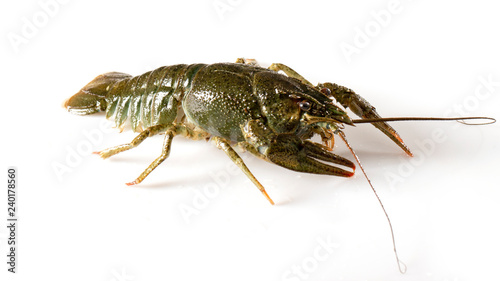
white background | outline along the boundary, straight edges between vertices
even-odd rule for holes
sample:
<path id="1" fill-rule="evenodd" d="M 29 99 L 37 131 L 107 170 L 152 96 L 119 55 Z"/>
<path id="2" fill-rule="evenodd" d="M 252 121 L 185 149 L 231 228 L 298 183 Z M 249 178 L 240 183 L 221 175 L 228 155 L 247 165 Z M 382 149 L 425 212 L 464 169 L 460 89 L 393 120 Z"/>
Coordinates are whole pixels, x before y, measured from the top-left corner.
<path id="1" fill-rule="evenodd" d="M 7 273 L 7 227 L 0 227 L 0 280 L 417 280 L 498 280 L 500 258 L 499 123 L 487 126 L 466 126 L 451 122 L 404 122 L 392 124 L 417 155 L 412 161 L 399 148 L 369 124 L 346 129 L 346 133 L 384 202 L 393 224 L 400 257 L 408 266 L 407 274 L 399 274 L 394 258 L 387 221 L 360 170 L 350 179 L 294 173 L 244 154 L 249 167 L 278 204 L 272 207 L 245 176 L 234 168 L 224 153 L 207 143 L 175 138 L 170 157 L 139 186 L 127 188 L 124 183 L 134 180 L 161 152 L 162 136 L 146 140 L 140 147 L 107 160 L 87 153 L 130 141 L 135 136 L 130 130 L 119 134 L 102 115 L 81 117 L 68 114 L 60 105 L 99 73 L 119 71 L 137 75 L 165 64 L 231 62 L 239 57 L 254 58 L 266 66 L 275 61 L 287 64 L 315 83 L 329 81 L 350 87 L 370 101 L 382 116 L 487 116 L 499 118 L 500 52 L 498 5 L 491 1 L 388 1 L 247 1 L 243 0 L 171 1 L 41 1 L 3 1 L 0 9 L 1 29 L 2 125 L 1 166 L 2 171 L 1 218 L 7 216 L 6 181 L 7 166 L 18 167 L 18 274 Z M 341 141 L 336 142 L 336 152 L 353 159 Z M 349 44 L 357 52 L 347 56 L 341 49 Z M 494 81 L 488 92 L 481 80 Z M 184 216 L 181 210 L 189 207 L 196 212 Z"/>

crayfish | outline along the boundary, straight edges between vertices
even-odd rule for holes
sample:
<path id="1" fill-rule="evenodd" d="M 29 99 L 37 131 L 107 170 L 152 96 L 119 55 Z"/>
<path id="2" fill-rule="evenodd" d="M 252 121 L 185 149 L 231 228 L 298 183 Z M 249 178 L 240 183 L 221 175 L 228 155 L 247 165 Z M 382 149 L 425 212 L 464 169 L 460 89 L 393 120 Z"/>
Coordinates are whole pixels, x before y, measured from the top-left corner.
<path id="1" fill-rule="evenodd" d="M 195 140 L 210 140 L 236 164 L 258 188 L 270 203 L 275 204 L 264 188 L 250 171 L 232 146 L 238 146 L 260 158 L 288 169 L 300 172 L 347 177 L 354 176 L 355 164 L 349 160 L 332 152 L 334 135 L 339 135 L 348 146 L 361 168 L 359 160 L 348 143 L 342 130 L 357 123 L 371 123 L 386 135 L 410 156 L 411 152 L 398 134 L 387 122 L 405 120 L 436 120 L 493 119 L 484 117 L 458 118 L 381 118 L 370 103 L 350 89 L 333 83 L 320 83 L 315 86 L 288 66 L 276 62 L 268 68 L 260 67 L 255 60 L 239 59 L 234 63 L 198 64 L 165 66 L 135 77 L 124 73 L 112 72 L 98 76 L 63 104 L 70 113 L 85 115 L 105 110 L 107 118 L 114 117 L 117 128 L 123 128 L 125 121 L 129 118 L 133 132 L 141 132 L 129 143 L 113 147 L 97 152 L 104 159 L 137 146 L 147 138 L 160 133 L 165 134 L 162 152 L 130 185 L 139 184 L 169 156 L 173 137 L 179 135 Z M 362 119 L 352 120 L 344 109 L 349 109 Z M 316 134 L 322 139 L 321 143 L 310 141 Z M 345 167 L 341 168 L 329 163 Z"/>

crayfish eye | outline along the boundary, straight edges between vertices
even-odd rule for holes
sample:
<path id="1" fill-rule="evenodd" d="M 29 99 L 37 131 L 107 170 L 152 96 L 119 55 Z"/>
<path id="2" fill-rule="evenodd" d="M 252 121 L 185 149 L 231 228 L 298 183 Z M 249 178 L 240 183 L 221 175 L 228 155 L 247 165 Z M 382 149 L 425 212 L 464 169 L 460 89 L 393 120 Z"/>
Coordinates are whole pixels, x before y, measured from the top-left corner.
<path id="1" fill-rule="evenodd" d="M 330 89 L 326 88 L 322 88 L 320 91 L 324 94 L 330 97 L 331 96 L 331 92 Z"/>
<path id="2" fill-rule="evenodd" d="M 297 104 L 299 104 L 300 109 L 304 111 L 308 111 L 311 107 L 311 104 L 307 101 L 301 101 Z"/>

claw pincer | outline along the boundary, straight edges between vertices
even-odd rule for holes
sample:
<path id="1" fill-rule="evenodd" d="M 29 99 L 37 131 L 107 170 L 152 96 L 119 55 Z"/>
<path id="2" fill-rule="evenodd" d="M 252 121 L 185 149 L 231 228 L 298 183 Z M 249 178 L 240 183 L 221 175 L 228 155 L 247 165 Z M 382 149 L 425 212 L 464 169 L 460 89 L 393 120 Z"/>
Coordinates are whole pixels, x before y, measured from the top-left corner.
<path id="1" fill-rule="evenodd" d="M 317 86 L 327 90 L 328 91 L 321 91 L 331 96 L 343 106 L 349 109 L 358 116 L 364 119 L 380 119 L 381 117 L 376 111 L 376 109 L 370 103 L 350 89 L 333 83 L 324 83 Z M 386 135 L 405 151 L 410 156 L 414 156 L 409 149 L 404 143 L 402 139 L 396 131 L 389 125 L 385 122 L 373 122 L 372 124 Z"/>
<path id="2" fill-rule="evenodd" d="M 279 134 L 271 143 L 271 145 L 267 153 L 267 158 L 272 162 L 276 164 L 295 171 L 317 174 L 323 174 L 336 176 L 349 177 L 354 175 L 354 172 L 350 172 L 334 166 L 329 165 L 317 160 L 319 160 L 345 166 L 355 170 L 355 166 L 353 162 L 338 155 L 328 152 L 321 146 L 307 140 L 303 141 L 295 135 L 291 134 Z"/>

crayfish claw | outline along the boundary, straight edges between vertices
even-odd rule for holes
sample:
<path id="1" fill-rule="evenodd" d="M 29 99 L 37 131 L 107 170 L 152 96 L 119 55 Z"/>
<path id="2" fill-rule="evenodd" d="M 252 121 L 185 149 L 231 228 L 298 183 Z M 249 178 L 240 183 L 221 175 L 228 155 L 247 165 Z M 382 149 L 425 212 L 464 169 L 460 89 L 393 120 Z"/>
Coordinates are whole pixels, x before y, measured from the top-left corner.
<path id="1" fill-rule="evenodd" d="M 354 163 L 347 159 L 330 152 L 321 145 L 308 141 L 303 141 L 294 135 L 290 134 L 279 134 L 269 148 L 267 152 L 267 159 L 276 164 L 288 169 L 301 172 L 347 177 L 353 176 L 355 167 Z M 341 168 L 326 164 L 320 161 L 328 162 L 348 167 L 354 170 L 352 172 L 341 169 Z"/>
<path id="2" fill-rule="evenodd" d="M 364 119 L 378 119 L 382 117 L 376 112 L 375 107 L 362 97 L 350 89 L 349 88 L 332 83 L 324 83 L 318 85 L 322 92 L 333 98 L 343 106 L 349 109 L 358 116 Z M 414 156 L 410 150 L 405 144 L 399 135 L 390 125 L 385 122 L 373 122 L 372 124 L 392 140 L 410 156 Z"/>
<path id="3" fill-rule="evenodd" d="M 403 141 L 401 137 L 399 135 L 395 130 L 395 129 L 385 122 L 375 122 L 371 124 L 381 131 L 392 140 L 402 149 L 404 150 L 407 155 L 412 156 L 413 156 L 412 152 L 410 150 Z M 375 111 L 375 107 L 367 113 L 360 116 L 364 119 L 372 119 L 381 118 L 381 116 Z"/>

